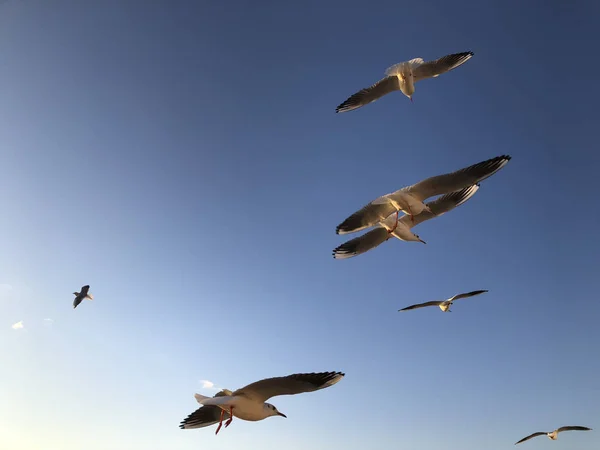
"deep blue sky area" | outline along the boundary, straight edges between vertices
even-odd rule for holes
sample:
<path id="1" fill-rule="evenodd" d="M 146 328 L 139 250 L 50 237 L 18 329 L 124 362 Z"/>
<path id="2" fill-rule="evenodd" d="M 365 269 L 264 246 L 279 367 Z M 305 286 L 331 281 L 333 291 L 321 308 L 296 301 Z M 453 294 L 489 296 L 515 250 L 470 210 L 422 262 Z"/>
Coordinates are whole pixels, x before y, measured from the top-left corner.
<path id="1" fill-rule="evenodd" d="M 0 449 L 22 450 L 311 449 L 507 449 L 527 434 L 572 424 L 600 429 L 599 229 L 598 58 L 600 3 L 593 1 L 418 1 L 259 1 L 7 0 L 0 2 Z M 433 175 L 449 172 L 504 153 L 513 157 L 506 167 L 484 182 L 473 198 L 452 212 L 414 228 L 427 244 L 394 240 L 350 260 L 333 260 L 331 250 L 353 236 L 336 236 L 335 225 L 374 198 Z M 192 394 L 214 395 L 217 388 L 235 389 L 262 378 L 331 369 L 347 373 L 342 382 L 324 391 L 270 400 L 288 417 L 249 422 L 237 419 L 215 437 L 213 428 L 180 431 L 177 424 L 198 406 Z M 337 115 L 334 108 L 353 93 L 383 78 L 386 67 L 420 56 L 426 60 L 469 50 L 476 55 L 459 69 L 417 84 L 413 104 L 398 91 L 358 110 Z M 523 444 L 528 449 L 585 450 L 600 446 L 599 431 L 562 433 L 556 443 L 542 437 Z M 452 315 L 433 308 L 399 313 L 401 307 L 483 288 L 488 294 L 454 303 Z M 88 283 L 95 298 L 72 309 L 73 292 Z"/>

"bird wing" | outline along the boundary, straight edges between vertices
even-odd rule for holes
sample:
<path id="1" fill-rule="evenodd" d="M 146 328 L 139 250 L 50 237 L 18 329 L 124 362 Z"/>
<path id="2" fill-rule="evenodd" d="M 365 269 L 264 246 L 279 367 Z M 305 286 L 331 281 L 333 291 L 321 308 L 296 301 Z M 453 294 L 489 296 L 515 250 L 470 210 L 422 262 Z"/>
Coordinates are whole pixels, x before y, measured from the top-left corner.
<path id="1" fill-rule="evenodd" d="M 80 294 L 76 296 L 73 303 L 73 307 L 76 308 L 82 301 L 84 297 Z"/>
<path id="2" fill-rule="evenodd" d="M 460 191 L 453 192 L 440 197 L 434 201 L 425 204 L 430 208 L 430 211 L 425 210 L 414 217 L 414 224 L 409 215 L 403 216 L 398 220 L 410 228 L 411 228 L 427 220 L 438 217 L 451 210 L 461 205 L 472 197 L 480 187 L 476 184 L 460 190 Z"/>
<path id="3" fill-rule="evenodd" d="M 248 385 L 233 392 L 233 396 L 242 395 L 263 402 L 274 396 L 287 395 L 293 395 L 306 392 L 311 392 L 331 386 L 341 380 L 345 374 L 340 372 L 324 372 L 320 373 L 310 373 L 294 374 L 283 377 L 276 377 L 262 380 Z"/>
<path id="4" fill-rule="evenodd" d="M 377 228 L 366 233 L 358 237 L 348 241 L 342 244 L 333 250 L 333 255 L 335 259 L 346 259 L 366 252 L 378 246 L 393 236 L 384 228 L 378 226 Z"/>
<path id="5" fill-rule="evenodd" d="M 180 423 L 180 429 L 187 429 L 200 428 L 212 425 L 219 422 L 221 419 L 221 413 L 223 410 L 223 419 L 227 419 L 231 416 L 229 413 L 218 406 L 212 405 L 205 406 L 202 406 L 192 413 Z M 231 396 L 232 392 L 226 389 L 223 389 L 212 398 Z M 196 397 L 196 398 L 198 402 L 198 397 Z"/>
<path id="6" fill-rule="evenodd" d="M 207 406 L 202 406 L 192 413 L 180 423 L 179 428 L 184 429 L 203 428 L 218 423 L 221 419 L 221 414 L 223 411 L 223 419 L 229 419 L 231 414 L 217 406 L 211 405 Z"/>
<path id="7" fill-rule="evenodd" d="M 488 292 L 488 290 L 475 290 L 477 291 L 472 291 L 467 293 L 463 293 L 456 295 L 449 299 L 449 301 L 454 301 L 459 299 L 466 298 L 482 294 Z"/>
<path id="8" fill-rule="evenodd" d="M 526 437 L 515 443 L 515 445 L 521 443 L 530 439 L 534 437 L 545 435 L 547 435 L 547 432 L 536 432 Z"/>
<path id="9" fill-rule="evenodd" d="M 430 301 L 428 302 L 422 303 L 409 306 L 399 310 L 397 311 L 403 311 L 415 309 L 424 307 L 433 306 L 437 306 L 441 305 L 444 301 Z"/>
<path id="10" fill-rule="evenodd" d="M 336 227 L 336 234 L 347 234 L 363 230 L 372 226 L 385 219 L 398 210 L 389 200 L 389 197 L 394 195 L 394 192 L 377 198 L 366 205 L 348 217 Z"/>
<path id="11" fill-rule="evenodd" d="M 473 57 L 474 53 L 469 51 L 460 53 L 447 55 L 435 60 L 426 62 L 418 66 L 413 69 L 414 82 L 424 79 L 438 76 L 442 74 L 458 67 Z"/>
<path id="12" fill-rule="evenodd" d="M 354 110 L 375 101 L 381 97 L 400 88 L 398 77 L 394 76 L 388 76 L 369 87 L 361 90 L 351 96 L 336 108 L 336 113 L 344 112 Z"/>
<path id="13" fill-rule="evenodd" d="M 85 285 L 81 288 L 80 292 L 80 296 L 81 294 L 84 298 L 86 296 L 89 290 L 90 286 L 89 285 Z"/>
<path id="14" fill-rule="evenodd" d="M 508 154 L 486 160 L 451 173 L 436 176 L 428 178 L 403 189 L 414 197 L 421 201 L 434 196 L 454 192 L 474 184 L 478 183 L 492 175 L 506 165 L 511 158 Z"/>
<path id="15" fill-rule="evenodd" d="M 580 426 L 565 426 L 561 427 L 556 430 L 557 432 L 577 430 L 580 431 L 588 431 L 592 430 L 591 428 Z"/>

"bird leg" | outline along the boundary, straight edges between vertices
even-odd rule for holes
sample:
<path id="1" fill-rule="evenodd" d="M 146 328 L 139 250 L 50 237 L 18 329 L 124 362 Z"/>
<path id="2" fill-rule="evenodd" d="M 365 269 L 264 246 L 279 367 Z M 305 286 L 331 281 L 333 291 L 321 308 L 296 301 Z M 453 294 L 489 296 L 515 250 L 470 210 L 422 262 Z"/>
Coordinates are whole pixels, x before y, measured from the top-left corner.
<path id="1" fill-rule="evenodd" d="M 399 211 L 396 211 L 396 218 L 395 223 L 392 229 L 388 230 L 389 235 L 390 234 L 394 232 L 398 225 L 399 219 Z"/>
<path id="2" fill-rule="evenodd" d="M 219 430 L 221 429 L 224 416 L 225 410 L 223 409 L 221 409 L 221 412 L 219 424 L 217 429 L 215 433 L 216 434 L 218 434 Z"/>
<path id="3" fill-rule="evenodd" d="M 408 210 L 411 218 L 411 220 L 414 224 L 414 216 L 410 207 L 411 206 L 408 206 Z"/>
<path id="4" fill-rule="evenodd" d="M 225 428 L 226 428 L 230 425 L 232 421 L 234 416 L 233 415 L 233 406 L 230 406 L 230 412 L 229 410 L 230 417 L 225 423 Z"/>

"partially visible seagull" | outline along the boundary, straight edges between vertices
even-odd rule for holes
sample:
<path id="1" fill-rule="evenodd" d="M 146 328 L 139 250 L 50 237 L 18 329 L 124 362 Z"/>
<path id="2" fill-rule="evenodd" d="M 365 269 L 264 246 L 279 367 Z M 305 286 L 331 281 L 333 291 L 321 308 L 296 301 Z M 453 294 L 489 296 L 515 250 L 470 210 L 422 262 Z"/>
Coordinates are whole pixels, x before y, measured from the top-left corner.
<path id="1" fill-rule="evenodd" d="M 319 390 L 334 385 L 342 379 L 345 374 L 340 372 L 324 372 L 320 373 L 304 373 L 266 379 L 253 383 L 233 392 L 226 392 L 227 395 L 218 395 L 214 397 L 206 397 L 199 394 L 194 395 L 198 402 L 204 406 L 188 417 L 182 424 L 189 420 L 200 423 L 200 427 L 215 423 L 210 421 L 215 417 L 211 411 L 199 413 L 208 406 L 216 406 L 221 409 L 220 416 L 218 420 L 219 424 L 215 433 L 216 435 L 221 428 L 225 414 L 229 412 L 229 418 L 225 423 L 225 427 L 229 426 L 234 416 L 240 419 L 250 421 L 259 421 L 271 416 L 279 416 L 286 417 L 283 413 L 279 412 L 275 406 L 266 402 L 269 398 L 280 395 L 292 395 Z M 200 418 L 190 420 L 197 412 Z"/>
<path id="2" fill-rule="evenodd" d="M 85 299 L 93 300 L 93 295 L 88 293 L 90 287 L 89 285 L 85 285 L 81 288 L 81 292 L 74 292 L 73 294 L 76 296 L 74 300 L 73 307 L 75 308 Z"/>
<path id="3" fill-rule="evenodd" d="M 413 221 L 409 215 L 405 215 L 398 220 L 398 212 L 392 214 L 383 221 L 378 223 L 376 228 L 358 237 L 344 243 L 333 250 L 333 255 L 335 259 L 346 259 L 366 252 L 378 246 L 392 237 L 405 241 L 418 241 L 426 244 L 420 237 L 412 232 L 411 228 L 427 220 L 438 217 L 462 204 L 471 198 L 479 189 L 479 185 L 473 185 L 469 187 L 440 197 L 434 201 L 427 203 L 428 210 L 418 215 Z"/>
<path id="4" fill-rule="evenodd" d="M 469 51 L 460 53 L 447 55 L 435 60 L 426 62 L 421 58 L 416 58 L 396 64 L 388 68 L 385 72 L 386 77 L 369 87 L 361 90 L 351 96 L 336 108 L 336 113 L 344 112 L 354 110 L 375 101 L 381 97 L 391 92 L 399 90 L 412 101 L 412 97 L 415 91 L 415 83 L 423 79 L 436 77 L 460 66 L 474 56 L 473 52 Z"/>
<path id="5" fill-rule="evenodd" d="M 557 440 L 558 433 L 565 431 L 570 431 L 574 430 L 581 431 L 589 431 L 593 429 L 581 426 L 563 426 L 551 432 L 537 432 L 530 435 L 526 437 L 515 443 L 515 445 L 521 443 L 530 439 L 534 437 L 545 435 L 552 440 Z"/>
<path id="6" fill-rule="evenodd" d="M 415 309 L 424 307 L 433 306 L 438 306 L 444 312 L 452 312 L 449 308 L 451 307 L 454 301 L 459 299 L 466 298 L 478 295 L 484 293 L 488 292 L 488 290 L 478 290 L 460 294 L 454 296 L 449 299 L 442 301 L 431 301 L 419 304 L 412 305 L 399 310 L 399 311 L 403 311 Z"/>
<path id="7" fill-rule="evenodd" d="M 411 219 L 424 212 L 430 212 L 423 201 L 428 198 L 457 191 L 480 182 L 497 172 L 511 160 L 511 155 L 501 155 L 446 174 L 430 177 L 415 184 L 400 189 L 394 192 L 379 197 L 351 215 L 336 227 L 336 234 L 347 234 L 368 228 L 385 219 L 395 212 L 402 211 L 410 215 Z"/>
<path id="8" fill-rule="evenodd" d="M 220 422 L 222 416 L 223 419 L 230 419 L 230 414 L 226 411 L 222 410 L 219 406 L 211 405 L 206 406 L 202 406 L 192 413 L 183 421 L 179 424 L 181 429 L 190 429 L 206 427 Z M 224 388 L 213 397 L 231 396 L 233 392 Z M 194 395 L 200 405 L 204 397 L 197 394 Z"/>

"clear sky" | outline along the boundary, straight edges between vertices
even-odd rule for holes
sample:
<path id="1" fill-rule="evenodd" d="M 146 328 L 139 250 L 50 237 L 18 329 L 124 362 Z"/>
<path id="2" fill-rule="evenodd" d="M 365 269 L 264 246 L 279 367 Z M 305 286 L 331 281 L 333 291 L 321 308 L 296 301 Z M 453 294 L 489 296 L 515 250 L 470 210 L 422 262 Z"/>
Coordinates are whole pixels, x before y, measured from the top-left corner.
<path id="1" fill-rule="evenodd" d="M 598 138 L 598 2 L 446 1 L 241 1 L 7 0 L 0 4 L 0 448 L 13 450 L 312 449 L 508 449 L 524 435 L 565 425 L 584 425 L 600 430 L 599 285 Z M 414 229 L 428 244 L 394 241 L 350 260 L 333 260 L 331 250 L 351 236 L 335 236 L 335 226 L 371 199 L 429 176 L 451 171 L 504 153 L 514 158 L 460 208 Z M 287 416 L 254 423 L 238 420 L 215 436 L 215 427 L 181 431 L 177 425 L 198 406 L 192 394 L 214 395 L 202 379 L 231 390 L 265 377 L 328 370 L 344 371 L 347 377 L 329 390 L 271 400 Z M 428 59 L 468 50 L 476 55 L 456 71 L 419 83 L 412 103 L 398 92 L 356 111 L 335 115 L 335 107 L 356 91 L 380 79 L 388 65 L 417 57 Z M 556 444 L 540 438 L 524 444 L 529 449 L 583 450 L 599 447 L 600 433 L 563 433 Z M 432 308 L 398 314 L 399 307 L 484 288 L 490 293 L 454 304 L 452 315 Z M 73 292 L 88 283 L 96 299 L 72 309 Z"/>

